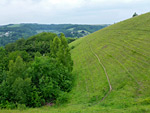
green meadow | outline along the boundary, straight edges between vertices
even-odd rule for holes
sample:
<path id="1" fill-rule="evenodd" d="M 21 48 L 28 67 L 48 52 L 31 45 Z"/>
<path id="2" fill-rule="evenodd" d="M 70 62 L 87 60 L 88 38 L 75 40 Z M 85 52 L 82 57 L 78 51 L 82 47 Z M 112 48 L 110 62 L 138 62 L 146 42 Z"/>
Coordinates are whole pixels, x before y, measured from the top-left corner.
<path id="1" fill-rule="evenodd" d="M 76 79 L 73 90 L 69 94 L 70 101 L 66 104 L 59 106 L 55 106 L 57 105 L 51 107 L 47 106 L 40 108 L 32 108 L 13 110 L 0 110 L 1 113 L 56 113 L 128 113 L 150 113 L 150 13 L 147 13 L 112 25 L 82 38 L 78 39 L 70 44 L 71 49 L 72 58 L 74 62 L 74 67 L 73 74 L 75 75 Z M 113 88 L 110 91 L 110 85 Z"/>

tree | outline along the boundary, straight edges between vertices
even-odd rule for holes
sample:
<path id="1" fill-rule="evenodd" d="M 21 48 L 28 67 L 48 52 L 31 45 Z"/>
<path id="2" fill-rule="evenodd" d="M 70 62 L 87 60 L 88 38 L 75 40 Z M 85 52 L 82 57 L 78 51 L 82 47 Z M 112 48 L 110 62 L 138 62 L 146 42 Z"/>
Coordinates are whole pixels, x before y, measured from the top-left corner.
<path id="1" fill-rule="evenodd" d="M 138 16 L 139 15 L 135 12 L 132 17 Z"/>
<path id="2" fill-rule="evenodd" d="M 58 36 L 56 36 L 53 41 L 50 45 L 51 51 L 51 56 L 55 58 L 58 56 L 59 55 L 57 55 L 60 47 L 61 41 Z"/>
<path id="3" fill-rule="evenodd" d="M 1 84 L 4 78 L 4 72 L 7 68 L 8 63 L 8 59 L 7 54 L 4 48 L 2 47 L 0 47 L 0 84 Z"/>
<path id="4" fill-rule="evenodd" d="M 21 77 L 19 78 L 25 79 L 26 77 L 26 72 L 25 74 L 26 68 L 26 63 L 22 61 L 24 60 L 19 56 L 17 57 L 15 62 L 12 60 L 11 59 L 8 66 L 9 70 L 7 73 L 7 79 L 6 79 L 9 84 L 13 84 L 16 79 L 16 78 Z"/>
<path id="5" fill-rule="evenodd" d="M 31 59 L 29 55 L 26 51 L 17 51 L 19 50 L 12 52 L 8 54 L 8 59 L 11 60 L 15 61 L 18 56 L 19 56 L 24 60 L 22 61 L 29 62 Z"/>
<path id="6" fill-rule="evenodd" d="M 38 92 L 40 92 L 40 95 L 37 96 L 41 96 L 46 102 L 50 102 L 56 100 L 58 97 L 60 92 L 67 92 L 71 90 L 73 81 L 73 78 L 71 74 L 66 67 L 65 67 L 61 64 L 58 65 L 57 61 L 56 63 L 56 59 L 48 57 L 49 56 L 42 56 L 40 57 L 36 57 L 34 62 L 31 65 L 28 70 L 28 74 L 31 76 L 32 80 L 32 85 L 36 87 Z"/>
<path id="7" fill-rule="evenodd" d="M 70 72 L 72 71 L 73 67 L 73 60 L 72 62 L 70 51 L 67 40 L 65 37 L 65 36 L 62 32 L 60 35 L 60 39 L 59 37 L 55 37 L 51 45 L 51 56 L 57 60 L 58 65 L 61 64 L 66 67 L 67 67 Z"/>
<path id="8" fill-rule="evenodd" d="M 29 78 L 23 79 L 19 77 L 18 76 L 12 85 L 11 94 L 12 92 L 13 100 L 20 104 L 26 104 L 27 106 L 29 98 L 31 90 L 31 79 Z"/>
<path id="9" fill-rule="evenodd" d="M 19 39 L 15 42 L 15 50 L 19 50 L 23 51 L 25 45 L 25 41 L 27 41 L 23 38 Z"/>
<path id="10" fill-rule="evenodd" d="M 61 34 L 60 37 L 61 42 L 60 47 L 58 53 L 58 61 L 68 68 L 69 71 L 71 72 L 73 68 L 73 60 L 72 62 L 70 51 L 67 40 L 64 35 L 65 34 Z"/>
<path id="11" fill-rule="evenodd" d="M 0 100 L 0 104 L 4 104 L 4 106 L 8 104 L 13 103 L 12 105 L 19 103 L 19 104 L 23 104 L 27 105 L 28 104 L 28 100 L 31 100 L 29 99 L 31 90 L 32 89 L 31 84 L 31 78 L 28 77 L 26 73 L 26 64 L 20 56 L 19 55 L 16 59 L 16 61 L 10 60 L 8 67 L 9 70 L 7 72 L 7 76 L 6 80 L 4 79 L 2 83 L 1 85 L 0 83 L 0 88 L 2 91 L 0 94 L 0 96 L 2 100 L 1 102 Z M 7 103 L 3 102 L 5 101 L 10 101 Z"/>

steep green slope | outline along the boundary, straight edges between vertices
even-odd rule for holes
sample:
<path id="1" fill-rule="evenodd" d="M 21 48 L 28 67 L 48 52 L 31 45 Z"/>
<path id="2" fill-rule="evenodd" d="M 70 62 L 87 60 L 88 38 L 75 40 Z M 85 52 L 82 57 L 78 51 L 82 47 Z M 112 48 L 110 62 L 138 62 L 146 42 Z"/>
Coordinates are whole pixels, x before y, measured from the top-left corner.
<path id="1" fill-rule="evenodd" d="M 70 45 L 76 47 L 72 51 L 72 56 L 74 60 L 74 71 L 77 75 L 77 85 L 74 91 L 74 97 L 71 103 L 91 103 L 100 102 L 100 105 L 104 106 L 108 106 L 114 108 L 125 108 L 133 106 L 133 105 L 150 104 L 150 95 L 149 97 L 150 91 L 150 13 L 145 14 L 116 24 L 103 29 L 92 34 L 88 36 L 78 40 L 74 42 Z M 112 87 L 112 91 L 108 94 L 109 91 L 109 86 L 106 74 L 107 74 L 110 80 L 110 83 Z M 107 94 L 109 95 L 102 101 L 101 101 Z"/>
<path id="2" fill-rule="evenodd" d="M 23 112 L 32 112 L 38 113 L 42 112 L 63 113 L 94 113 L 127 113 L 137 113 L 150 112 L 150 13 L 146 13 L 148 14 L 141 15 L 110 26 L 87 36 L 79 39 L 70 44 L 72 55 L 74 62 L 74 68 L 73 72 L 76 76 L 76 83 L 70 95 L 71 98 L 70 103 L 64 106 L 54 107 L 45 107 L 37 109 L 29 109 Z M 1 112 L 9 113 L 10 111 L 5 110 Z M 110 85 L 113 88 L 110 91 Z M 21 112 L 16 110 L 12 112 Z"/>

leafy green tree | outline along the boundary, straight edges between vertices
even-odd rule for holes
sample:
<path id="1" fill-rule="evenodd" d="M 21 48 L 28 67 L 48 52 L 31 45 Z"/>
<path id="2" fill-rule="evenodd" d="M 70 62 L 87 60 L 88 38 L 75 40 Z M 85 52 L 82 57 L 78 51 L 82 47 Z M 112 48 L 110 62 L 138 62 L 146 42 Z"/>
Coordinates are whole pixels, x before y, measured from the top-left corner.
<path id="1" fill-rule="evenodd" d="M 8 59 L 11 60 L 15 61 L 18 56 L 20 56 L 23 60 L 23 61 L 27 62 L 31 61 L 31 57 L 29 55 L 26 51 L 17 51 L 19 50 L 12 52 L 8 54 Z"/>
<path id="2" fill-rule="evenodd" d="M 51 53 L 52 57 L 56 58 L 58 63 L 58 64 L 62 64 L 66 67 L 67 67 L 70 72 L 72 71 L 73 67 L 73 62 L 71 58 L 70 50 L 68 44 L 67 39 L 66 39 L 64 34 L 62 32 L 60 35 L 60 39 L 59 37 L 55 37 L 52 44 L 51 45 Z"/>
<path id="3" fill-rule="evenodd" d="M 47 56 L 43 56 L 39 57 L 36 57 L 34 62 L 31 65 L 28 70 L 29 74 L 32 78 L 32 82 L 35 87 L 36 85 L 37 90 L 40 92 L 41 92 L 39 96 L 41 96 L 46 102 L 50 102 L 56 100 L 56 99 L 61 91 L 68 92 L 72 88 L 73 78 L 70 72 L 61 64 L 58 65 L 58 64 L 54 58 L 51 58 Z"/>
<path id="4" fill-rule="evenodd" d="M 15 43 L 10 43 L 6 45 L 5 48 L 6 51 L 9 52 L 15 51 Z"/>
<path id="5" fill-rule="evenodd" d="M 15 62 L 12 60 L 10 60 L 8 68 L 10 69 L 7 72 L 7 77 L 5 81 L 4 79 L 1 85 L 0 84 L 0 89 L 2 89 L 2 92 L 0 94 L 1 99 L 2 99 L 1 103 L 3 103 L 3 107 L 5 107 L 11 103 L 13 103 L 12 105 L 16 104 L 17 103 L 22 104 L 26 104 L 26 105 L 28 104 L 28 100 L 31 100 L 29 99 L 30 95 L 30 92 L 32 88 L 31 85 L 31 78 L 28 78 L 27 74 L 26 73 L 26 68 L 27 70 L 26 64 L 20 56 L 17 57 Z M 5 101 L 9 101 L 8 103 Z"/>
<path id="6" fill-rule="evenodd" d="M 19 56 L 17 57 L 15 62 L 12 60 L 11 59 L 8 66 L 9 70 L 7 73 L 7 81 L 9 84 L 13 84 L 17 77 L 19 77 L 23 79 L 27 78 L 26 77 L 26 72 L 25 74 L 26 70 L 26 67 L 27 69 L 26 64 L 27 63 L 23 62 L 23 59 Z"/>
<path id="7" fill-rule="evenodd" d="M 34 56 L 37 57 L 43 56 L 39 53 L 41 52 L 36 52 Z"/>
<path id="8" fill-rule="evenodd" d="M 0 82 L 1 84 L 4 78 L 4 72 L 7 68 L 8 63 L 8 59 L 7 54 L 4 48 L 2 47 L 0 47 Z"/>
<path id="9" fill-rule="evenodd" d="M 24 49 L 31 55 L 34 57 L 34 54 L 32 53 L 39 52 L 43 55 L 50 52 L 50 40 L 51 42 L 54 38 L 54 37 L 58 36 L 54 33 L 47 33 L 43 32 L 45 33 L 41 33 L 31 37 L 27 39 L 25 45 Z"/>
<path id="10" fill-rule="evenodd" d="M 11 94 L 12 92 L 13 100 L 20 104 L 26 104 L 27 106 L 28 103 L 31 90 L 31 79 L 29 78 L 23 79 L 19 77 L 17 77 L 12 85 Z"/>
<path id="11" fill-rule="evenodd" d="M 15 42 L 15 50 L 19 50 L 23 51 L 24 49 L 25 44 L 26 40 L 23 38 L 19 39 Z"/>
<path id="12" fill-rule="evenodd" d="M 3 80 L 3 81 L 0 85 L 0 108 L 6 108 L 7 101 L 11 99 L 9 98 L 13 95 L 10 94 L 11 87 L 7 84 L 7 82 Z"/>
<path id="13" fill-rule="evenodd" d="M 73 67 L 73 60 L 72 62 L 70 51 L 67 40 L 64 35 L 65 34 L 61 34 L 60 37 L 61 42 L 60 47 L 58 53 L 58 61 L 68 68 L 70 72 L 72 71 Z"/>
<path id="14" fill-rule="evenodd" d="M 30 94 L 30 100 L 28 100 L 28 106 L 33 107 L 40 107 L 42 104 L 43 103 L 45 102 L 43 98 L 42 100 L 42 96 L 41 98 L 40 93 L 36 87 L 37 86 L 33 86 L 32 90 Z"/>
<path id="15" fill-rule="evenodd" d="M 76 38 L 67 38 L 68 43 L 70 43 L 78 39 Z"/>
<path id="16" fill-rule="evenodd" d="M 58 36 L 56 36 L 51 44 L 51 48 L 50 46 L 51 50 L 51 53 L 52 57 L 56 58 L 58 54 L 58 52 L 60 47 L 61 41 Z"/>

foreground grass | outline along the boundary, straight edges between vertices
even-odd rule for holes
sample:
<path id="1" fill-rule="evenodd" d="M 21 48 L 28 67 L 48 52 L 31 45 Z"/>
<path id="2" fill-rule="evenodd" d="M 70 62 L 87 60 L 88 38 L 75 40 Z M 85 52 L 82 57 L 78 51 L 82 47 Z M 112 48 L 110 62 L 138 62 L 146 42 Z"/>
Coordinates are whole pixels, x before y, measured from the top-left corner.
<path id="1" fill-rule="evenodd" d="M 122 109 L 118 109 L 110 107 L 106 107 L 98 105 L 93 106 L 85 105 L 87 106 L 83 105 L 75 105 L 77 106 L 72 106 L 50 107 L 33 108 L 22 110 L 0 110 L 0 113 L 128 113 L 126 112 L 131 113 L 149 113 L 150 111 L 150 105 L 136 106 L 134 106 Z"/>
<path id="2" fill-rule="evenodd" d="M 150 50 L 150 13 L 145 14 L 113 25 L 96 32 L 86 37 L 81 38 L 70 44 L 71 47 L 74 46 L 74 49 L 71 50 L 74 63 L 74 68 L 73 72 L 76 76 L 76 84 L 71 93 L 70 94 L 71 100 L 67 105 L 56 107 L 44 107 L 40 108 L 28 109 L 21 111 L 27 113 L 60 113 L 90 113 L 94 112 L 107 113 L 119 113 L 117 112 L 126 113 L 137 113 L 150 112 Z M 90 46 L 94 52 L 100 59 L 102 63 L 105 67 L 109 77 L 112 88 L 112 92 L 108 95 L 104 101 L 100 102 L 103 97 L 108 93 L 109 89 L 109 85 L 103 68 L 100 64 L 95 56 L 91 51 Z M 21 110 L 1 110 L 0 112 L 9 113 L 19 113 Z"/>

